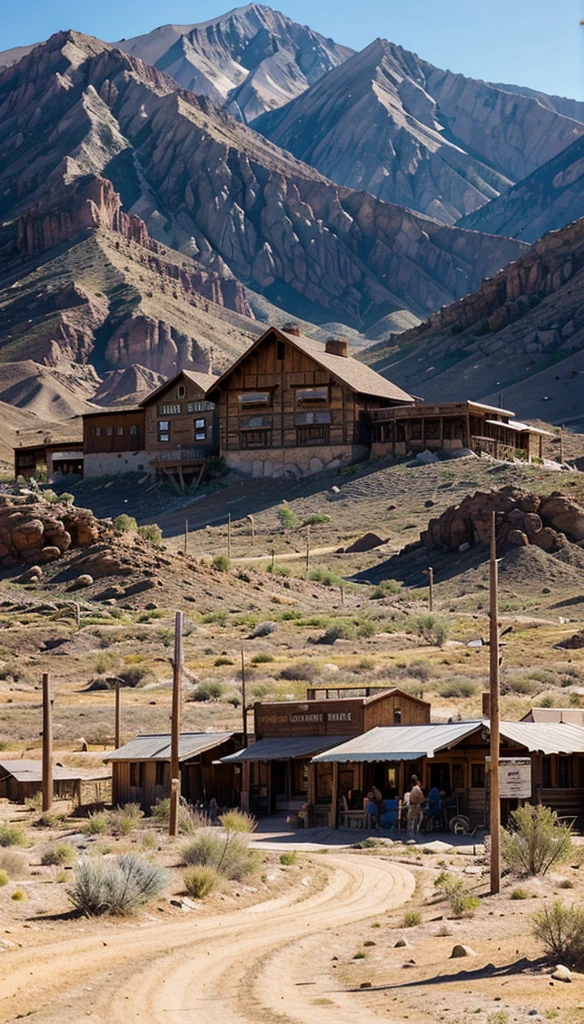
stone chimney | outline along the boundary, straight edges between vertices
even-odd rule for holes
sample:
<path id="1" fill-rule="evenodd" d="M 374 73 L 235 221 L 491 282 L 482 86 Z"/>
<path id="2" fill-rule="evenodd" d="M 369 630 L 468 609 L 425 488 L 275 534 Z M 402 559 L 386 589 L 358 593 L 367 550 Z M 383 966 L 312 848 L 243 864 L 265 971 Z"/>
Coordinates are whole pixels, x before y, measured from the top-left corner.
<path id="1" fill-rule="evenodd" d="M 490 691 L 482 692 L 482 715 L 487 718 L 490 718 Z"/>
<path id="2" fill-rule="evenodd" d="M 346 358 L 348 357 L 348 341 L 334 338 L 330 338 L 326 340 L 325 350 L 327 353 Z"/>
<path id="3" fill-rule="evenodd" d="M 297 323 L 291 322 L 283 325 L 282 330 L 286 333 L 295 336 L 300 336 L 301 332 L 299 327 Z"/>

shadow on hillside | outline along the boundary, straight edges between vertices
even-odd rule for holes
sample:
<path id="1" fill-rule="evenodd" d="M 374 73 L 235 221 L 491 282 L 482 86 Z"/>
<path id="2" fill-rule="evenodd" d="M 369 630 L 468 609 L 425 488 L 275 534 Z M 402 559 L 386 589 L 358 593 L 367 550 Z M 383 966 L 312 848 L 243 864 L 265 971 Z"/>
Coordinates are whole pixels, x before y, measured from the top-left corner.
<path id="1" fill-rule="evenodd" d="M 386 579 L 394 579 L 407 587 L 418 588 L 427 585 L 428 579 L 424 572 L 431 565 L 434 570 L 434 582 L 438 583 L 458 577 L 470 570 L 475 570 L 484 566 L 488 559 L 489 553 L 486 545 L 480 544 L 463 553 L 442 551 L 435 549 L 429 550 L 421 545 L 411 550 L 396 554 L 384 561 L 350 577 L 351 582 L 375 585 Z"/>

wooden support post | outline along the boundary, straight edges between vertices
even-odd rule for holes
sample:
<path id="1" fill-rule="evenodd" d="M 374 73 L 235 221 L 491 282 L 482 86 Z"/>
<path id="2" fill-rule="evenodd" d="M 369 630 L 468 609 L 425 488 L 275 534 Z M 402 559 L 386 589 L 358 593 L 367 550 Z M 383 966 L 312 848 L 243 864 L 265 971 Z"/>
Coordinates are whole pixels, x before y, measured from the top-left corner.
<path id="1" fill-rule="evenodd" d="M 188 553 L 189 529 L 188 523 L 188 519 L 185 518 L 184 539 L 184 554 L 187 555 Z"/>
<path id="2" fill-rule="evenodd" d="M 231 512 L 228 515 L 228 533 L 227 552 L 228 558 L 231 559 Z"/>
<path id="3" fill-rule="evenodd" d="M 179 752 L 181 705 L 182 649 L 182 633 L 183 617 L 182 612 L 175 612 L 175 627 L 173 671 L 172 715 L 171 722 L 170 800 L 169 835 L 175 838 L 178 834 L 178 817 L 180 794 L 180 771 Z"/>
<path id="4" fill-rule="evenodd" d="M 563 432 L 560 426 L 559 437 L 559 461 L 562 465 L 563 461 Z"/>
<path id="5" fill-rule="evenodd" d="M 246 683 L 244 650 L 242 646 L 241 651 L 241 665 L 242 687 L 242 705 L 243 727 L 243 742 L 245 748 L 248 744 L 247 713 Z"/>
<path id="6" fill-rule="evenodd" d="M 309 564 L 310 554 L 310 524 L 307 525 L 306 542 L 305 569 L 306 575 L 308 577 Z"/>
<path id="7" fill-rule="evenodd" d="M 499 779 L 500 725 L 499 698 L 499 636 L 498 613 L 498 571 L 496 555 L 496 513 L 492 511 L 490 561 L 490 773 L 490 833 L 491 841 L 490 864 L 490 889 L 492 896 L 500 892 L 501 865 L 500 860 L 500 812 Z"/>
<path id="8" fill-rule="evenodd" d="M 53 799 L 53 778 L 52 755 L 52 710 L 49 675 L 45 672 L 42 677 L 43 699 L 43 722 L 42 745 L 42 812 L 50 810 Z"/>
<path id="9" fill-rule="evenodd" d="M 254 515 L 250 514 L 246 517 L 249 519 L 251 526 L 251 546 L 253 550 L 255 547 L 255 520 Z"/>
<path id="10" fill-rule="evenodd" d="M 275 555 L 275 550 L 272 546 L 271 553 L 271 568 L 272 574 L 274 569 Z"/>
<path id="11" fill-rule="evenodd" d="M 330 810 L 329 823 L 329 828 L 336 828 L 337 826 L 338 807 L 339 797 L 339 766 L 338 762 L 332 762 L 332 782 L 331 799 L 332 801 Z"/>
<path id="12" fill-rule="evenodd" d="M 342 584 L 340 587 L 340 592 L 341 606 L 344 606 L 344 587 Z"/>
<path id="13" fill-rule="evenodd" d="M 118 678 L 115 684 L 115 749 L 117 750 L 121 745 L 121 697 L 120 682 Z"/>

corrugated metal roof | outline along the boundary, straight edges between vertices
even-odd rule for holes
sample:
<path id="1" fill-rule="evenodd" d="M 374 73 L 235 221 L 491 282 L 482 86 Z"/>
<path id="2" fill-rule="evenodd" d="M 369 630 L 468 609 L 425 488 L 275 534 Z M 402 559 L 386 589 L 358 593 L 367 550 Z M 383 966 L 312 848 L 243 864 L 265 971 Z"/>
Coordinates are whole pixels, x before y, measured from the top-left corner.
<path id="1" fill-rule="evenodd" d="M 524 432 L 528 431 L 532 433 L 548 436 L 554 436 L 551 432 L 541 429 L 519 421 L 514 421 L 507 423 L 503 423 L 499 420 L 488 419 L 484 422 L 490 425 L 502 426 L 509 429 L 519 432 Z"/>
<path id="2" fill-rule="evenodd" d="M 524 746 L 531 752 L 540 752 L 545 755 L 557 753 L 561 754 L 584 753 L 584 727 L 578 725 L 558 722 L 502 722 L 500 727 L 501 735 L 510 740 Z"/>
<path id="3" fill-rule="evenodd" d="M 19 782 L 42 782 L 42 762 L 33 760 L 0 760 L 0 776 L 12 775 Z M 53 779 L 57 781 L 73 781 L 84 778 L 84 773 L 77 769 L 70 769 L 53 765 Z"/>
<path id="4" fill-rule="evenodd" d="M 472 721 L 443 724 L 430 724 L 419 726 L 399 726 L 377 727 L 313 758 L 317 762 L 361 762 L 414 760 L 423 757 L 433 757 L 435 752 L 449 747 L 481 727 L 482 721 Z"/>
<path id="5" fill-rule="evenodd" d="M 521 721 L 525 721 L 539 723 L 563 723 L 584 726 L 584 708 L 532 708 L 523 718 Z"/>
<path id="6" fill-rule="evenodd" d="M 103 761 L 148 761 L 153 760 L 170 761 L 171 741 L 170 733 L 137 736 L 128 743 L 105 756 Z M 179 760 L 184 760 L 195 755 L 202 753 L 219 745 L 232 737 L 233 733 L 229 732 L 220 733 L 181 733 L 179 743 Z"/>
<path id="7" fill-rule="evenodd" d="M 248 747 L 238 752 L 221 759 L 224 763 L 234 763 L 248 761 L 260 761 L 283 760 L 311 755 L 319 751 L 338 746 L 344 740 L 344 736 L 304 736 L 300 737 L 273 737 L 262 739 Z"/>

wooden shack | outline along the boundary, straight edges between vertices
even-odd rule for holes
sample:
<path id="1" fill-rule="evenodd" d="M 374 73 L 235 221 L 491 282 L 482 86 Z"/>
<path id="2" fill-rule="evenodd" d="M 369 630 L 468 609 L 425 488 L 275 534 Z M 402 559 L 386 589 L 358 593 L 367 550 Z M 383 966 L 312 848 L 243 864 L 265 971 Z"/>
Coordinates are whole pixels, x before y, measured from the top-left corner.
<path id="1" fill-rule="evenodd" d="M 173 479 L 183 488 L 201 476 L 207 459 L 218 452 L 218 434 L 216 404 L 207 398 L 207 393 L 217 382 L 218 378 L 213 375 L 186 370 L 182 370 L 149 395 L 141 403 L 145 417 L 145 441 L 150 469 L 154 475 Z"/>
<path id="2" fill-rule="evenodd" d="M 269 328 L 218 380 L 216 389 L 208 396 L 219 401 L 220 450 L 228 465 L 244 475 L 279 477 L 285 475 L 300 477 L 349 463 L 369 453 L 369 414 L 370 410 L 412 403 L 412 397 L 394 384 L 348 355 L 347 341 L 331 338 L 325 345 L 302 335 L 296 325 L 288 325 L 285 329 Z"/>
<path id="3" fill-rule="evenodd" d="M 230 767 L 221 763 L 220 758 L 234 752 L 240 744 L 235 733 L 180 733 L 179 756 L 181 779 L 181 796 L 190 804 L 207 804 L 213 796 L 220 806 L 237 806 L 239 802 L 239 774 Z M 112 804 L 121 806 L 127 803 L 137 803 L 149 814 L 156 802 L 170 796 L 170 734 L 139 735 L 138 737 L 106 756 L 103 761 L 112 765 Z"/>
<path id="4" fill-rule="evenodd" d="M 79 440 L 62 440 L 17 447 L 14 450 L 14 471 L 15 477 L 22 476 L 28 479 L 34 478 L 39 471 L 49 484 L 64 476 L 83 476 L 84 468 L 83 442 Z"/>
<path id="5" fill-rule="evenodd" d="M 328 808 L 330 824 L 338 824 L 338 796 L 350 788 L 366 790 L 374 784 L 383 792 L 395 789 L 400 797 L 408 790 L 412 773 L 419 777 L 425 792 L 435 785 L 452 799 L 453 810 L 469 816 L 472 826 L 488 824 L 488 774 L 486 768 L 490 737 L 488 719 L 468 722 L 377 728 L 317 755 L 313 759 L 317 767 L 326 766 L 331 774 Z M 584 809 L 584 726 L 559 723 L 521 722 L 501 722 L 501 758 L 528 758 L 531 762 L 531 801 L 547 805 L 561 815 L 582 821 Z M 506 823 L 510 811 L 518 805 L 516 800 L 502 799 L 502 822 Z"/>
<path id="6" fill-rule="evenodd" d="M 408 407 L 371 411 L 372 454 L 378 456 L 391 455 L 402 456 L 428 450 L 456 451 L 465 447 L 478 453 L 485 452 L 501 459 L 523 458 L 527 461 L 542 457 L 544 436 L 551 436 L 548 432 L 516 421 L 514 412 L 472 401 L 441 403 L 427 403 L 419 401 Z"/>
<path id="7" fill-rule="evenodd" d="M 138 406 L 124 408 L 104 409 L 83 416 L 84 477 L 110 476 L 131 472 L 142 472 L 148 469 L 148 460 L 144 442 L 144 410 Z"/>
<path id="8" fill-rule="evenodd" d="M 0 797 L 22 804 L 28 799 L 33 799 L 42 789 L 42 761 L 23 759 L 14 760 L 7 758 L 0 761 Z M 67 800 L 79 805 L 81 801 L 81 794 L 82 786 L 88 781 L 85 773 L 78 769 L 71 769 L 58 765 L 53 765 L 53 795 L 55 800 Z"/>
<path id="9" fill-rule="evenodd" d="M 254 707 L 256 743 L 224 759 L 226 763 L 242 765 L 241 796 L 242 806 L 258 815 L 297 811 L 306 804 L 310 821 L 317 821 L 322 808 L 328 820 L 328 807 L 332 790 L 332 768 L 326 764 L 313 764 L 313 755 L 335 746 L 345 738 L 358 736 L 378 725 L 426 723 L 430 721 L 430 704 L 394 688 L 372 696 L 286 702 L 256 703 Z M 352 788 L 347 777 L 347 788 Z"/>

